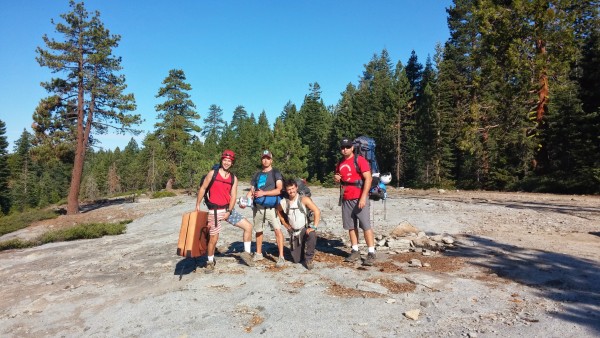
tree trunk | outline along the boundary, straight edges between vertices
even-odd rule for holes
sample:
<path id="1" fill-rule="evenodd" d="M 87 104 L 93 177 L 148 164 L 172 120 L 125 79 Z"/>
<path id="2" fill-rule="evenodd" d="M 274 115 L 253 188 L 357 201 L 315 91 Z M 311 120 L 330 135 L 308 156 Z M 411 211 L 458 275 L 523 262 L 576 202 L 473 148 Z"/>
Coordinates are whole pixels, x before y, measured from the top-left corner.
<path id="1" fill-rule="evenodd" d="M 80 75 L 78 86 L 77 119 L 77 133 L 75 157 L 71 176 L 71 180 L 69 192 L 67 200 L 67 215 L 77 214 L 79 211 L 79 204 L 78 199 L 82 176 L 84 162 L 85 150 L 83 118 L 84 116 L 84 90 L 83 75 Z M 83 69 L 83 61 L 80 61 L 80 69 Z"/>

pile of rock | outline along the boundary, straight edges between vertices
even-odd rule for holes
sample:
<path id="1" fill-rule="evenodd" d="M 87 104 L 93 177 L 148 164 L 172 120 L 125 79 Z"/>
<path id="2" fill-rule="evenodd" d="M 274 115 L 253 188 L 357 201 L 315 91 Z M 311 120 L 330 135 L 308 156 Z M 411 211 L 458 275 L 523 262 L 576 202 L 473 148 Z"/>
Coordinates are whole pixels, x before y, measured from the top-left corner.
<path id="1" fill-rule="evenodd" d="M 377 252 L 387 252 L 391 254 L 410 252 L 421 252 L 426 256 L 431 255 L 437 252 L 446 250 L 446 248 L 454 247 L 455 240 L 452 236 L 441 234 L 428 236 L 426 233 L 420 230 L 408 222 L 404 221 L 391 231 L 389 235 L 377 235 L 376 240 Z"/>

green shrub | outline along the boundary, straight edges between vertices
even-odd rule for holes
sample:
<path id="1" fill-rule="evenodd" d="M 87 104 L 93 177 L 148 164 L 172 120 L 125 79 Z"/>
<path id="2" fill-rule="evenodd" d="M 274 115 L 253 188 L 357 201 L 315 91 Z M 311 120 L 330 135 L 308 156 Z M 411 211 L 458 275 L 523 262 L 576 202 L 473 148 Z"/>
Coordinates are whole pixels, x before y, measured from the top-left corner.
<path id="1" fill-rule="evenodd" d="M 39 244 L 33 241 L 29 241 L 18 239 L 13 239 L 9 240 L 0 242 L 0 251 L 8 250 L 13 249 L 19 249 L 31 247 L 36 245 Z"/>
<path id="2" fill-rule="evenodd" d="M 79 239 L 88 239 L 99 238 L 108 235 L 118 235 L 124 233 L 126 229 L 126 224 L 131 223 L 131 219 L 116 223 L 95 223 L 83 224 L 72 227 L 71 228 L 55 230 L 44 233 L 39 239 L 42 244 L 53 242 L 78 240 Z"/>
<path id="3" fill-rule="evenodd" d="M 31 247 L 52 242 L 69 241 L 81 239 L 88 239 L 99 238 L 108 235 L 118 235 L 124 233 L 126 229 L 126 225 L 132 222 L 132 220 L 126 220 L 116 223 L 97 223 L 81 224 L 70 228 L 48 231 L 35 240 L 29 241 L 18 239 L 13 239 L 1 242 L 0 243 L 0 251 L 12 249 L 19 249 Z"/>
<path id="4" fill-rule="evenodd" d="M 176 193 L 175 193 L 171 191 L 158 191 L 154 193 L 153 193 L 151 197 L 153 199 L 159 198 L 170 197 L 176 196 Z"/>
<path id="5" fill-rule="evenodd" d="M 59 214 L 52 210 L 30 210 L 21 213 L 17 213 L 2 217 L 0 217 L 0 236 L 12 232 L 19 230 L 28 226 L 32 223 L 38 221 L 48 219 L 56 218 Z"/>

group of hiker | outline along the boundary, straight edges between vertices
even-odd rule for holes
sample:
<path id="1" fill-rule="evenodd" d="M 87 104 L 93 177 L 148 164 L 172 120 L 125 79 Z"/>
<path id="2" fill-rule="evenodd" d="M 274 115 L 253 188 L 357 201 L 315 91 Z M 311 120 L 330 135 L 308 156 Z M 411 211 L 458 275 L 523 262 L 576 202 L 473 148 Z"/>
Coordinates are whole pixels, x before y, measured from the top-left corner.
<path id="1" fill-rule="evenodd" d="M 274 266 L 281 267 L 285 265 L 283 227 L 288 231 L 290 239 L 290 250 L 294 263 L 303 263 L 308 270 L 313 269 L 318 227 L 321 221 L 321 212 L 311 198 L 302 193 L 295 179 L 284 180 L 283 175 L 273 167 L 273 154 L 268 150 L 264 150 L 261 155 L 262 168 L 253 175 L 250 189 L 245 197 L 239 199 L 239 208 L 251 207 L 253 212 L 253 225 L 235 209 L 237 194 L 238 178 L 230 171 L 235 161 L 235 154 L 231 149 L 222 152 L 220 164 L 209 171 L 206 176 L 213 179 L 204 179 L 199 189 L 195 209 L 199 211 L 203 198 L 209 211 L 208 223 L 209 235 L 205 273 L 212 273 L 215 269 L 215 250 L 223 220 L 243 230 L 244 251 L 240 254 L 240 258 L 247 266 L 254 266 L 255 262 L 265 259 L 262 251 L 263 233 L 268 226 L 274 232 L 279 255 Z M 375 258 L 374 236 L 370 220 L 369 192 L 372 181 L 370 164 L 364 157 L 355 154 L 352 140 L 344 137 L 340 143 L 340 151 L 343 157 L 335 171 L 334 180 L 341 185 L 341 203 L 343 228 L 348 231 L 352 249 L 344 261 L 353 262 L 362 258 L 358 247 L 359 229 L 361 227 L 368 249 L 363 265 L 373 265 Z M 254 254 L 251 253 L 252 230 L 256 235 L 256 249 Z"/>

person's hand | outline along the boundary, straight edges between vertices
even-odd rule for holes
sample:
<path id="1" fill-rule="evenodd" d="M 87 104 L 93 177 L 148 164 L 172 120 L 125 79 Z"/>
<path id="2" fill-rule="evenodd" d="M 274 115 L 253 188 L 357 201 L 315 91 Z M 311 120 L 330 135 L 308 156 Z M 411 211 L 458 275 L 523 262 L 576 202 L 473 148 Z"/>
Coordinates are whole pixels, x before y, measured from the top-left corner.
<path id="1" fill-rule="evenodd" d="M 314 231 L 316 231 L 312 228 L 307 228 L 306 233 L 307 235 Z"/>
<path id="2" fill-rule="evenodd" d="M 261 190 L 257 190 L 256 192 L 255 190 L 254 196 L 255 198 L 259 198 L 260 197 L 265 196 L 265 192 Z"/>
<path id="3" fill-rule="evenodd" d="M 334 180 L 337 184 L 338 183 L 341 181 L 341 175 L 338 173 L 337 172 L 334 176 Z"/>
<path id="4" fill-rule="evenodd" d="M 365 207 L 366 203 L 366 199 L 365 197 L 361 197 L 358 202 L 358 207 L 359 209 L 363 209 Z"/>

